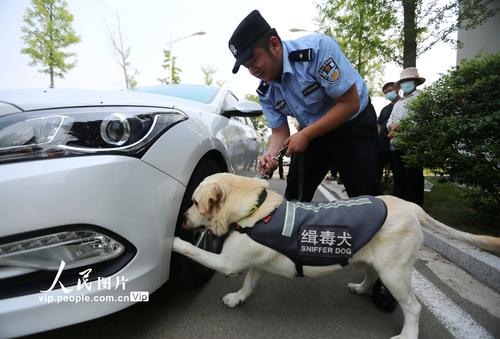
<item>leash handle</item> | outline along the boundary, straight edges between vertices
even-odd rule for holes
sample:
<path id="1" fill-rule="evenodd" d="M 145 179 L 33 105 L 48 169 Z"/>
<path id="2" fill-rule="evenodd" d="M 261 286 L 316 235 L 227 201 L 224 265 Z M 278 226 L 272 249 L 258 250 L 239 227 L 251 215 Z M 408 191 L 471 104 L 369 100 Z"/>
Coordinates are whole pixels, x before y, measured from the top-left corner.
<path id="1" fill-rule="evenodd" d="M 283 147 L 282 147 L 276 156 L 272 157 L 272 159 L 278 161 L 282 158 L 283 158 L 287 151 L 287 146 Z M 266 180 L 270 179 L 271 177 L 270 175 L 266 173 L 264 169 L 260 172 L 260 178 Z"/>
<path id="2" fill-rule="evenodd" d="M 287 146 L 283 147 L 282 147 L 276 156 L 271 159 L 273 159 L 278 161 L 285 156 L 285 155 L 287 151 Z"/>

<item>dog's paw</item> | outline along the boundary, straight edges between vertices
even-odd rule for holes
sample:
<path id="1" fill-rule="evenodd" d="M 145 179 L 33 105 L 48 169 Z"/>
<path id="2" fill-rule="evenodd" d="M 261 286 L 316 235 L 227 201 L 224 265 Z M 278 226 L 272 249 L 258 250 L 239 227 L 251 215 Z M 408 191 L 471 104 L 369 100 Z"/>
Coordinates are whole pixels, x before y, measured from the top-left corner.
<path id="1" fill-rule="evenodd" d="M 191 244 L 183 240 L 178 237 L 174 237 L 173 245 L 172 249 L 175 253 L 176 252 L 183 254 L 187 254 L 188 252 L 189 247 L 192 246 Z"/>
<path id="2" fill-rule="evenodd" d="M 245 298 L 242 297 L 240 293 L 236 292 L 232 293 L 230 293 L 226 295 L 222 298 L 223 303 L 229 307 L 233 308 L 243 303 L 245 299 Z"/>
<path id="3" fill-rule="evenodd" d="M 349 291 L 355 294 L 360 295 L 366 294 L 369 292 L 363 288 L 362 285 L 363 284 L 349 283 L 348 286 Z"/>

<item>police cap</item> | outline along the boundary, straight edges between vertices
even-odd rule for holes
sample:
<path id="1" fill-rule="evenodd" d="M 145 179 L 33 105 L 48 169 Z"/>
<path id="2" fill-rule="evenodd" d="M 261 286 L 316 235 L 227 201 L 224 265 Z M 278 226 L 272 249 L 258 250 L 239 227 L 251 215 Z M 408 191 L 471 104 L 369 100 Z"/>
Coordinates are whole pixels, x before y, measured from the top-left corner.
<path id="1" fill-rule="evenodd" d="M 232 71 L 234 75 L 238 72 L 240 65 L 249 59 L 258 40 L 263 36 L 272 30 L 273 30 L 264 18 L 263 18 L 258 10 L 254 10 L 240 23 L 229 40 L 229 48 L 236 60 Z"/>

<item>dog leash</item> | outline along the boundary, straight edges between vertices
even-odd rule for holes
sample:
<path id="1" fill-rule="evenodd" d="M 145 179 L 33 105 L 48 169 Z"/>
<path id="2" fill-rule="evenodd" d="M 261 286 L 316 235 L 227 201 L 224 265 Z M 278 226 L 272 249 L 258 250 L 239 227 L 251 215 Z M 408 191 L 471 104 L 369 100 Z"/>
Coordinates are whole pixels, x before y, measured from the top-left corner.
<path id="1" fill-rule="evenodd" d="M 298 201 L 302 201 L 303 199 L 304 174 L 304 158 L 302 154 L 297 154 L 298 168 Z M 278 161 L 283 158 L 287 151 L 287 146 L 281 148 L 279 152 L 276 156 L 275 156 L 271 158 L 277 161 Z M 269 180 L 271 177 L 271 175 L 267 174 L 264 169 L 263 169 L 260 174 L 260 178 L 265 180 Z"/>
<path id="2" fill-rule="evenodd" d="M 276 156 L 272 157 L 272 159 L 278 161 L 283 158 L 287 151 L 287 146 L 283 147 L 282 147 Z M 265 171 L 265 169 L 262 169 L 260 176 L 261 179 L 267 180 L 271 178 L 271 175 L 267 174 Z"/>

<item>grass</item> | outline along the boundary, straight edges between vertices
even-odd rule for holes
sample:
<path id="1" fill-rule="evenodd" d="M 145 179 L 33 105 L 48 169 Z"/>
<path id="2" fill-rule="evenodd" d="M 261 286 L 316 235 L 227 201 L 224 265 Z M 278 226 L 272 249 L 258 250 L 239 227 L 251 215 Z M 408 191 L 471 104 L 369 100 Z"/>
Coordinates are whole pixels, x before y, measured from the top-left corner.
<path id="1" fill-rule="evenodd" d="M 495 236 L 500 236 L 500 216 L 497 212 L 486 215 L 475 210 L 471 205 L 467 192 L 467 188 L 458 185 L 452 182 L 439 180 L 437 177 L 430 177 L 426 176 L 426 180 L 431 181 L 434 185 L 431 192 L 424 192 L 424 210 L 434 218 L 456 229 L 477 234 L 483 234 Z M 392 183 L 390 179 L 382 183 L 383 191 L 389 194 L 392 190 Z"/>

